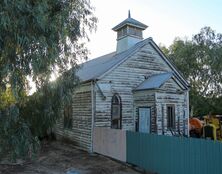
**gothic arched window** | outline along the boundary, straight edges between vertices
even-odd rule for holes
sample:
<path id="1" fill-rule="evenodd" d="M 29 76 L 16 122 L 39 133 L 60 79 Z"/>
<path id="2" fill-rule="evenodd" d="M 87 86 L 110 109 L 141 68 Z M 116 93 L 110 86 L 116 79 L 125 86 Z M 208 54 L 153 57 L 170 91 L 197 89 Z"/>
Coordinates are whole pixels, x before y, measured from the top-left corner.
<path id="1" fill-rule="evenodd" d="M 112 98 L 111 111 L 111 128 L 117 129 L 121 129 L 122 125 L 122 105 L 120 96 L 118 94 L 114 94 Z"/>

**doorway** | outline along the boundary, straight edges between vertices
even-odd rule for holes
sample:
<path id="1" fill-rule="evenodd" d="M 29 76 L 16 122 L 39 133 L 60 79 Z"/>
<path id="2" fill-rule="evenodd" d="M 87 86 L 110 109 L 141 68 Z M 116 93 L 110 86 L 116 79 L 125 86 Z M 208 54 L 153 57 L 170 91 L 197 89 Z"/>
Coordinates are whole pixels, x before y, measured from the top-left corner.
<path id="1" fill-rule="evenodd" d="M 151 109 L 148 107 L 143 107 L 139 108 L 139 132 L 146 133 L 150 133 L 150 123 Z"/>

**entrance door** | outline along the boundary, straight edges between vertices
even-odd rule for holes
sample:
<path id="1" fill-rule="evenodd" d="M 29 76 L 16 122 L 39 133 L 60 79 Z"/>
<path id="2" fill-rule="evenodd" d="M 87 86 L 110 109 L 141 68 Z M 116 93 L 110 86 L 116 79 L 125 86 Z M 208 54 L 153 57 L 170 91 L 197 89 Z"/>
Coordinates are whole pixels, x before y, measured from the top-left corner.
<path id="1" fill-rule="evenodd" d="M 150 133 L 150 108 L 139 108 L 139 132 L 148 133 Z"/>

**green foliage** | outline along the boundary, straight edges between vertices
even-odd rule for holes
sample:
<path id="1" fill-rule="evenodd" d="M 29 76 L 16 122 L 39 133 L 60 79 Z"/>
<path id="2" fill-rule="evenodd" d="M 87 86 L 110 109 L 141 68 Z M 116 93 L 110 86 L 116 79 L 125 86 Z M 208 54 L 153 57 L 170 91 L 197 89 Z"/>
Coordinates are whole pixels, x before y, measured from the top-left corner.
<path id="1" fill-rule="evenodd" d="M 183 40 L 179 38 L 175 39 L 173 44 L 168 48 L 163 49 L 164 53 L 170 58 L 171 58 L 178 68 L 183 74 L 190 84 L 191 86 L 190 97 L 190 101 L 191 105 L 194 109 L 194 114 L 197 115 L 207 114 L 210 112 L 217 114 L 222 114 L 222 109 L 214 102 L 216 101 L 220 103 L 222 91 L 222 34 L 216 32 L 209 27 L 203 27 L 199 33 L 193 36 L 192 40 Z"/>
<path id="2" fill-rule="evenodd" d="M 21 108 L 21 114 L 23 118 L 27 121 L 30 126 L 32 134 L 35 136 L 44 137 L 47 133 L 47 131 L 51 130 L 56 122 L 56 121 L 61 115 L 62 106 L 66 105 L 70 103 L 72 99 L 73 90 L 75 89 L 78 84 L 77 80 L 73 81 L 74 75 L 73 69 L 71 69 L 63 74 L 63 75 L 54 82 L 46 85 L 42 87 L 39 91 L 28 97 L 26 103 L 25 101 L 25 105 Z"/>
<path id="3" fill-rule="evenodd" d="M 78 79 L 75 75 L 75 72 L 78 67 L 77 60 L 87 58 L 88 52 L 83 41 L 88 39 L 88 31 L 95 29 L 97 20 L 93 14 L 93 9 L 90 4 L 89 0 L 1 0 L 0 5 L 0 98 L 5 100 L 0 102 L 0 139 L 1 145 L 0 154 L 11 154 L 13 158 L 29 156 L 31 152 L 35 152 L 38 145 L 38 141 L 36 137 L 42 136 L 48 129 L 52 127 L 58 117 L 62 105 L 69 101 L 72 92 L 78 83 Z M 34 82 L 39 92 L 30 97 L 26 95 L 29 89 L 29 82 L 28 77 Z M 50 84 L 49 80 L 52 73 L 56 73 L 60 78 L 55 82 Z M 7 86 L 10 86 L 10 91 L 7 91 Z"/>
<path id="4" fill-rule="evenodd" d="M 12 93 L 12 92 L 11 88 L 7 88 L 4 92 L 0 92 L 0 110 L 8 107 L 12 104 L 15 104 L 15 99 Z"/>
<path id="5" fill-rule="evenodd" d="M 0 140 L 1 138 L 0 145 L 0 154 L 1 158 L 6 157 L 8 157 L 13 160 L 17 160 L 15 159 L 19 157 L 22 158 L 30 157 L 31 159 L 33 156 L 37 151 L 39 146 L 39 142 L 38 138 L 32 135 L 30 131 L 29 127 L 20 115 L 18 107 L 16 105 L 12 105 L 5 110 L 6 111 L 1 111 L 0 114 Z"/>
<path id="6" fill-rule="evenodd" d="M 41 87 L 43 82 L 48 81 L 52 72 L 57 68 L 59 74 L 65 72 L 70 64 L 75 66 L 78 57 L 86 57 L 87 51 L 85 48 L 83 43 L 79 43 L 79 38 L 88 38 L 86 31 L 87 28 L 91 30 L 95 27 L 96 18 L 92 14 L 92 9 L 87 0 L 46 0 L 42 1 L 28 0 L 5 0 L 0 2 L 0 10 L 1 14 L 0 19 L 0 73 L 1 85 L 11 84 L 14 95 L 18 98 L 25 87 L 27 90 L 28 82 L 25 77 L 29 75 L 39 88 Z"/>

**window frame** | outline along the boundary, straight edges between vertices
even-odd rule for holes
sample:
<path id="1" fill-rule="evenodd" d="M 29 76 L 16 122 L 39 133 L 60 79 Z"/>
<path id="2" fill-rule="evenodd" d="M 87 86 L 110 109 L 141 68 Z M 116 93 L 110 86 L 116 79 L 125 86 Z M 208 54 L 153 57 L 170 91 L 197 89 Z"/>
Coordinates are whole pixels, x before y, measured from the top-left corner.
<path id="1" fill-rule="evenodd" d="M 168 104 L 166 105 L 166 109 L 167 123 L 167 128 L 170 129 L 176 129 L 176 120 L 175 105 L 173 104 Z M 172 112 L 171 110 L 172 115 L 169 115 L 168 108 L 172 108 Z"/>
<path id="2" fill-rule="evenodd" d="M 111 101 L 111 128 L 114 129 L 122 129 L 122 101 L 120 95 L 119 97 L 119 93 L 118 95 L 117 93 L 113 95 Z M 114 111 L 113 110 L 113 106 L 118 106 L 119 112 L 119 117 L 117 119 L 113 119 L 114 114 L 113 116 Z M 118 119 L 120 123 L 119 124 L 117 123 L 117 128 L 116 125 L 115 127 L 116 123 L 113 122 L 117 120 L 118 123 Z M 117 105 L 115 102 L 114 104 L 114 99 L 117 99 L 118 101 Z"/>
<path id="3" fill-rule="evenodd" d="M 64 125 L 63 123 L 63 128 L 66 129 L 71 130 L 73 126 L 73 122 L 72 113 L 73 109 L 72 108 L 72 104 L 70 104 L 65 106 L 64 105 L 63 116 L 63 121 Z"/>

